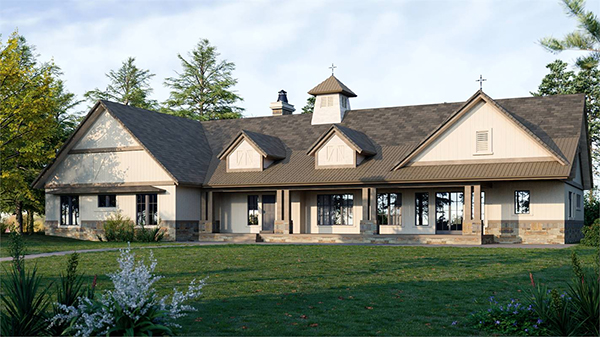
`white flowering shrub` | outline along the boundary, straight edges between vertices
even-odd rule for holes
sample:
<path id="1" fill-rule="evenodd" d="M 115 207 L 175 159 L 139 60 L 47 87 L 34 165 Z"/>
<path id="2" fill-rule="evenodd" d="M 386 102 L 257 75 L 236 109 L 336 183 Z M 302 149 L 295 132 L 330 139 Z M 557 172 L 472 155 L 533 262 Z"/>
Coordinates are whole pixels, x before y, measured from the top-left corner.
<path id="1" fill-rule="evenodd" d="M 186 315 L 186 311 L 195 311 L 193 307 L 184 303 L 201 295 L 201 290 L 205 283 L 205 279 L 198 282 L 193 280 L 188 287 L 187 292 L 182 292 L 174 289 L 173 294 L 159 298 L 153 285 L 163 277 L 153 274 L 157 262 L 151 251 L 148 266 L 141 260 L 136 262 L 135 255 L 129 247 L 120 251 L 120 256 L 117 260 L 120 266 L 118 271 L 108 275 L 114 285 L 114 290 L 108 290 L 95 298 L 80 297 L 77 304 L 73 306 L 59 305 L 64 313 L 59 314 L 50 319 L 52 325 L 70 322 L 70 327 L 64 332 L 77 336 L 106 335 L 173 335 L 172 327 L 180 327 L 175 320 Z"/>

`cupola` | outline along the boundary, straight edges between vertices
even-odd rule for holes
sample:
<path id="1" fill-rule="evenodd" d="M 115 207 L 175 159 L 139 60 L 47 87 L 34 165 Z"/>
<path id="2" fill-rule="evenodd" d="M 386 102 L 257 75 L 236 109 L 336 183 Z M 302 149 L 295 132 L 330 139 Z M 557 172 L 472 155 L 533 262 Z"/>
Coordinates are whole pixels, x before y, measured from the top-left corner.
<path id="1" fill-rule="evenodd" d="M 311 124 L 313 125 L 326 124 L 334 124 L 341 123 L 344 117 L 345 112 L 350 109 L 349 98 L 358 96 L 333 75 L 332 75 L 307 93 L 316 97 Z"/>

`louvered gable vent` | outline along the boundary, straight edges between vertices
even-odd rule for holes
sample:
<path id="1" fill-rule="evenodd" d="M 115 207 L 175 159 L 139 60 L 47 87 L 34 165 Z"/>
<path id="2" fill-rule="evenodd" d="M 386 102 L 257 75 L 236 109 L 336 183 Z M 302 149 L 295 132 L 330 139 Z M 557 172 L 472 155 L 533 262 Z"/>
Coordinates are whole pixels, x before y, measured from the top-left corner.
<path id="1" fill-rule="evenodd" d="M 476 152 L 479 153 L 489 153 L 490 151 L 490 143 L 489 130 L 484 130 L 486 131 L 477 131 L 476 134 Z"/>

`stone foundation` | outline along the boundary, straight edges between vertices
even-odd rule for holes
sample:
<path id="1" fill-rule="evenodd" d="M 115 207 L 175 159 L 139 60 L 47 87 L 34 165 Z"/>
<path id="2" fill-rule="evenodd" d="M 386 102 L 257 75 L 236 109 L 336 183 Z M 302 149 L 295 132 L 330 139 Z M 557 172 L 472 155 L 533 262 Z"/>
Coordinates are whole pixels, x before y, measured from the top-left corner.
<path id="1" fill-rule="evenodd" d="M 561 244 L 578 242 L 582 236 L 581 232 L 582 222 L 546 221 L 518 221 L 488 221 L 488 225 L 485 229 L 485 234 L 494 235 L 494 242 L 499 243 L 541 244 Z"/>
<path id="2" fill-rule="evenodd" d="M 274 228 L 273 232 L 276 234 L 290 234 L 290 223 L 286 221 L 282 220 L 276 220 L 274 223 Z"/>
<path id="3" fill-rule="evenodd" d="M 221 242 L 244 243 L 249 243 L 258 242 L 257 238 L 257 234 L 249 234 L 227 233 L 200 233 L 198 237 L 198 241 L 213 242 Z"/>
<path id="4" fill-rule="evenodd" d="M 104 234 L 104 227 L 102 221 L 82 221 L 81 226 L 59 226 L 59 221 L 45 221 L 45 234 L 47 235 L 64 237 L 82 240 L 95 241 L 99 241 Z"/>
<path id="5" fill-rule="evenodd" d="M 361 220 L 360 223 L 360 230 L 361 234 L 370 235 L 375 235 L 379 233 L 379 227 L 375 221 L 369 220 Z"/>

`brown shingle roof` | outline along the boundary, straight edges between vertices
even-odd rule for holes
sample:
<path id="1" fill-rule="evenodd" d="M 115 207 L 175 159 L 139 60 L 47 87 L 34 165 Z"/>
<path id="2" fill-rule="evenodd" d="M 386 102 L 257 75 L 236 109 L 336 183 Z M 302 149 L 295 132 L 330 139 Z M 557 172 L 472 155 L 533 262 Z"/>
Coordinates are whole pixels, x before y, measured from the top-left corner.
<path id="1" fill-rule="evenodd" d="M 332 133 L 336 132 L 340 134 L 359 154 L 366 156 L 374 155 L 376 153 L 376 149 L 373 144 L 368 137 L 368 136 L 363 133 L 344 126 L 334 124 L 330 127 L 331 128 L 327 131 L 309 147 L 307 154 L 312 155 L 319 149 L 319 145 L 324 141 L 329 138 Z"/>
<path id="2" fill-rule="evenodd" d="M 349 97 L 357 97 L 357 95 L 333 75 L 331 76 L 309 91 L 308 93 L 312 95 L 332 94 L 337 93 L 341 93 Z"/>
<path id="3" fill-rule="evenodd" d="M 307 152 L 314 142 L 330 129 L 332 125 L 311 125 L 311 114 L 302 114 L 199 122 L 104 101 L 105 107 L 127 127 L 179 183 L 210 186 L 210 187 L 315 185 L 328 184 L 401 183 L 460 180 L 483 180 L 546 178 L 562 179 L 569 176 L 574 158 L 582 135 L 584 119 L 584 95 L 559 95 L 546 97 L 532 97 L 494 100 L 525 127 L 567 159 L 569 164 L 563 165 L 557 161 L 426 166 L 408 166 L 392 171 L 395 164 L 414 150 L 423 140 L 456 112 L 464 103 L 449 103 L 356 110 L 347 111 L 341 124 L 335 126 L 365 148 L 369 148 L 358 135 L 364 135 L 370 144 L 374 153 L 355 168 L 315 169 L 314 160 Z M 218 159 L 217 154 L 223 151 L 242 130 L 261 146 L 262 150 L 284 158 L 260 172 L 227 172 L 225 162 Z"/>
<path id="4" fill-rule="evenodd" d="M 277 160 L 285 158 L 286 154 L 285 146 L 284 145 L 279 138 L 252 131 L 242 130 L 230 143 L 230 144 L 221 151 L 217 157 L 221 160 L 226 155 L 233 146 L 237 144 L 238 140 L 242 137 L 246 138 L 256 149 L 263 156 L 268 158 Z"/>

